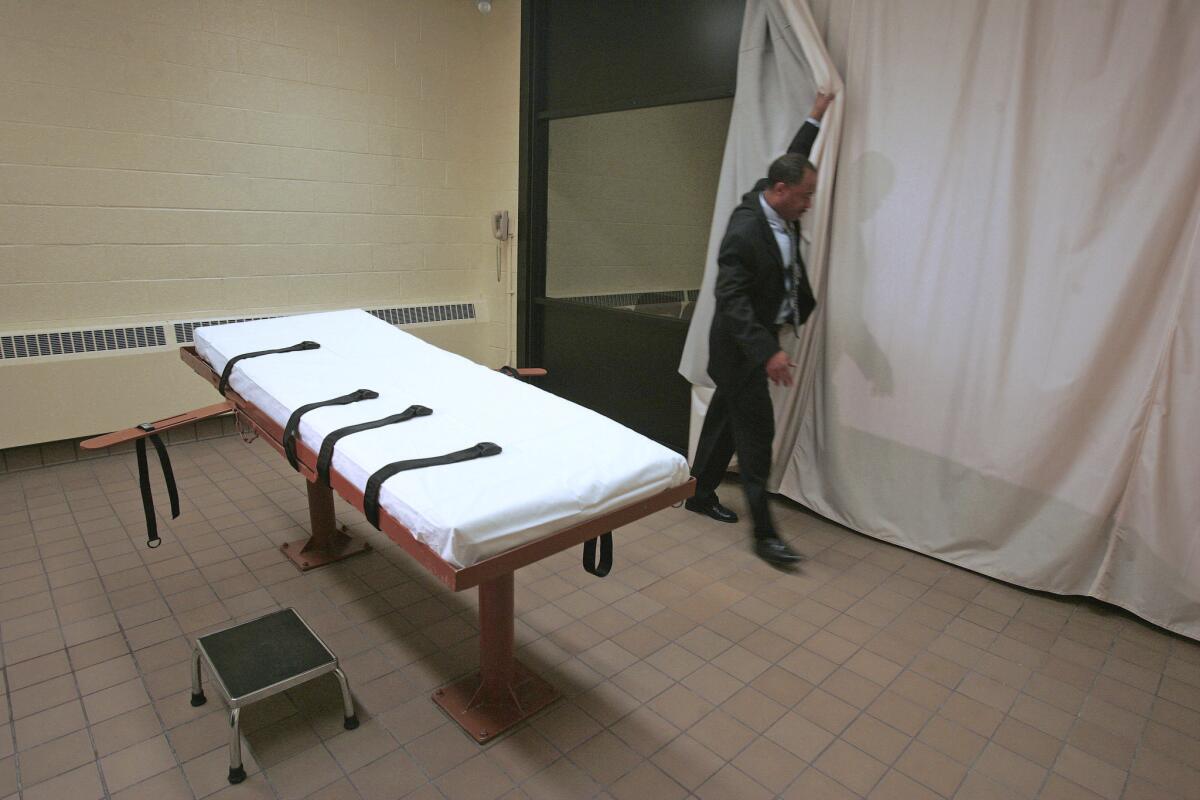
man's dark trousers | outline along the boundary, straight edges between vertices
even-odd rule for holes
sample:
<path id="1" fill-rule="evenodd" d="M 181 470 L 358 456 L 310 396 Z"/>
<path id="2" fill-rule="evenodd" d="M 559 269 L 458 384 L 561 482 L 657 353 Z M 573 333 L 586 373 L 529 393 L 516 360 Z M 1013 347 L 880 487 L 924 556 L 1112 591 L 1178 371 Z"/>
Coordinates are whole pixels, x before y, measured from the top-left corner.
<path id="1" fill-rule="evenodd" d="M 770 470 L 774 425 L 774 415 L 765 370 L 760 368 L 753 371 L 742 385 L 734 388 L 718 385 L 712 397 L 698 442 L 693 473 L 697 480 L 696 499 L 707 499 L 712 497 L 730 463 L 736 447 L 742 484 L 753 520 L 755 537 L 762 538 L 776 535 L 769 508 L 766 484 Z"/>
<path id="2" fill-rule="evenodd" d="M 765 364 L 778 350 L 778 317 L 786 298 L 784 272 L 793 258 L 797 266 L 791 308 L 799 315 L 790 321 L 795 326 L 803 325 L 816 304 L 794 236 L 792 258 L 785 258 L 762 208 L 761 195 L 771 184 L 763 177 L 734 210 L 717 255 L 718 272 L 714 290 L 717 303 L 710 329 L 708 373 L 716 386 L 701 432 L 692 471 L 697 480 L 695 499 L 701 503 L 711 501 L 736 449 L 743 485 L 757 538 L 776 537 L 765 488 L 771 465 L 774 430 L 774 416 Z M 788 147 L 788 152 L 808 157 L 819 127 L 807 120 Z"/>

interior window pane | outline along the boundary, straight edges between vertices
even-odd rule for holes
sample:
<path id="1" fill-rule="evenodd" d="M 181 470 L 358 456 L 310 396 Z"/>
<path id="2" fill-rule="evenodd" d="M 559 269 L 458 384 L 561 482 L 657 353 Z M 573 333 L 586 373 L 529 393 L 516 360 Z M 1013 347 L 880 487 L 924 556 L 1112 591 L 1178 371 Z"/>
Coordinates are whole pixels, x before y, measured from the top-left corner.
<path id="1" fill-rule="evenodd" d="M 550 124 L 547 251 L 547 297 L 672 316 L 688 317 L 701 282 L 713 208 L 732 104 L 731 98 L 552 120 Z"/>

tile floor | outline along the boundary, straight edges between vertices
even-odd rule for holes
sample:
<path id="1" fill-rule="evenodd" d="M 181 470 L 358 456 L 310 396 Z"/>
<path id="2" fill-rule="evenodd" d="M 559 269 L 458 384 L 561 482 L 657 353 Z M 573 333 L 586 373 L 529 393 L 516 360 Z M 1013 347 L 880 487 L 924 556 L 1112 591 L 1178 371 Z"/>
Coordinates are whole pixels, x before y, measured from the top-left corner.
<path id="1" fill-rule="evenodd" d="M 301 577 L 275 547 L 300 535 L 307 516 L 303 483 L 267 446 L 223 438 L 172 447 L 185 513 L 163 529 L 163 547 L 146 550 L 131 455 L 0 475 L 0 689 L 0 798 L 47 800 L 218 798 L 635 798 L 976 799 L 1200 799 L 1200 647 L 1099 605 L 1028 593 L 843 530 L 791 508 L 780 510 L 782 528 L 812 558 L 798 575 L 775 572 L 749 555 L 743 532 L 672 508 L 618 532 L 614 573 L 602 581 L 583 573 L 574 550 L 517 573 L 520 656 L 559 686 L 565 698 L 500 742 L 478 748 L 430 703 L 429 690 L 472 668 L 476 655 L 473 593 L 447 593 L 347 507 L 338 512 L 378 546 L 377 552 Z M 332 676 L 251 707 L 243 716 L 247 783 L 227 786 L 226 720 L 219 701 L 194 710 L 189 703 L 189 641 L 197 634 L 285 605 L 295 606 L 341 656 L 355 692 L 363 727 L 345 733 Z M 734 486 L 725 499 L 740 506 Z"/>

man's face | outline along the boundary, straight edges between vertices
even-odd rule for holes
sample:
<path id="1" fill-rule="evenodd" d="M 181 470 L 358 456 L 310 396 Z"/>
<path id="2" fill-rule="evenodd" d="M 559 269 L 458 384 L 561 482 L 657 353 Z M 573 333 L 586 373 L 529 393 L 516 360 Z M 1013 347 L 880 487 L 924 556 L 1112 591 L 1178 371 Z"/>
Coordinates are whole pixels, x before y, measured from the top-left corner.
<path id="1" fill-rule="evenodd" d="M 800 182 L 796 184 L 776 183 L 773 189 L 776 201 L 771 204 L 785 221 L 796 221 L 811 207 L 812 199 L 816 186 L 817 178 L 816 173 L 811 170 L 806 170 L 804 176 Z"/>

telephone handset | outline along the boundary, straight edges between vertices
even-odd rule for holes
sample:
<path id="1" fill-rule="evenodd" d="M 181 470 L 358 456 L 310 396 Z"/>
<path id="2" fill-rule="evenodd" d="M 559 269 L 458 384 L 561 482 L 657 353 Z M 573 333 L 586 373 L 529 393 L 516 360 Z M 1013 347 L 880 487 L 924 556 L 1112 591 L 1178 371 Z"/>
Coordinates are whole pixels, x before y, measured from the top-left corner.
<path id="1" fill-rule="evenodd" d="M 492 225 L 492 234 L 498 241 L 496 252 L 497 281 L 502 281 L 502 243 L 506 241 L 510 236 L 510 219 L 508 210 L 499 210 L 492 213 L 491 219 Z"/>
<path id="2" fill-rule="evenodd" d="M 492 212 L 492 231 L 493 235 L 497 240 L 504 241 L 509 238 L 509 212 L 506 210 Z"/>

